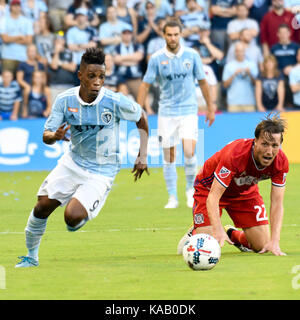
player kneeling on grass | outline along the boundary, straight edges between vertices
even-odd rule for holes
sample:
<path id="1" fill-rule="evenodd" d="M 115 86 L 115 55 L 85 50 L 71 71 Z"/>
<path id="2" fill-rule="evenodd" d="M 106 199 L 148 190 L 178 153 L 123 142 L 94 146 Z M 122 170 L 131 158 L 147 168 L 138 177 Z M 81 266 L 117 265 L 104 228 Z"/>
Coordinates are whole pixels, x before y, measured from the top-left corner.
<path id="1" fill-rule="evenodd" d="M 48 216 L 59 206 L 66 206 L 64 216 L 68 231 L 75 231 L 82 227 L 87 221 L 96 217 L 103 205 L 111 188 L 114 179 L 120 168 L 118 140 L 120 119 L 123 119 L 136 122 L 140 135 L 140 150 L 133 169 L 135 180 L 139 179 L 145 170 L 148 174 L 147 162 L 148 123 L 145 113 L 139 105 L 119 93 L 115 93 L 103 87 L 105 76 L 105 56 L 100 49 L 88 49 L 82 57 L 78 76 L 81 86 L 72 88 L 59 95 L 54 104 L 50 115 L 45 124 L 45 130 L 43 134 L 43 141 L 47 144 L 52 144 L 59 140 L 67 140 L 66 133 L 70 128 L 71 134 L 71 141 L 69 151 L 64 154 L 57 165 L 44 181 L 38 192 L 38 200 L 29 217 L 25 230 L 28 255 L 22 257 L 16 267 L 29 267 L 38 265 L 38 252 L 42 236 L 45 232 Z"/>
<path id="2" fill-rule="evenodd" d="M 288 160 L 281 148 L 285 126 L 285 122 L 276 115 L 269 116 L 258 124 L 255 130 L 255 139 L 239 139 L 230 143 L 207 160 L 195 179 L 194 205 L 193 210 L 194 225 L 180 241 L 178 245 L 178 254 L 182 254 L 182 249 L 185 242 L 191 234 L 206 233 L 213 235 L 222 247 L 225 241 L 236 246 L 242 251 L 252 251 L 261 253 L 270 252 L 276 255 L 285 255 L 281 250 L 279 245 L 282 222 L 284 210 L 283 205 L 286 177 L 289 167 Z M 271 179 L 271 191 L 270 224 L 271 233 L 269 232 L 268 219 L 265 206 L 258 188 L 258 182 L 266 179 Z M 221 220 L 222 209 L 226 210 L 234 223 L 235 227 L 230 226 L 222 227 Z M 242 231 L 235 228 L 242 228 Z"/>

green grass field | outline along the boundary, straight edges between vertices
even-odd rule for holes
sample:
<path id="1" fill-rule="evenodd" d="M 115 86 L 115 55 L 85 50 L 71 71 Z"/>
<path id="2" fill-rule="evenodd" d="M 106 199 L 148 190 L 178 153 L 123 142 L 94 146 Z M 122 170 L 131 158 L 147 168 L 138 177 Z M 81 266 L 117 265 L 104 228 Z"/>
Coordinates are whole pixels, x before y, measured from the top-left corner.
<path id="1" fill-rule="evenodd" d="M 113 188 L 104 207 L 97 218 L 91 221 L 82 229 L 75 233 L 68 233 L 64 223 L 62 207 L 53 213 L 48 221 L 47 229 L 40 246 L 40 264 L 39 268 L 21 269 L 14 269 L 18 256 L 26 254 L 24 230 L 30 211 L 35 204 L 37 191 L 47 172 L 0 173 L 0 271 L 5 269 L 5 280 L 0 289 L 0 300 L 17 299 L 72 299 L 145 300 L 160 299 L 164 300 L 239 299 L 300 299 L 300 289 L 292 285 L 292 281 L 300 286 L 300 281 L 292 271 L 293 267 L 300 265 L 300 200 L 299 193 L 300 165 L 291 165 L 287 185 L 285 203 L 285 214 L 281 237 L 281 248 L 288 256 L 276 257 L 270 254 L 241 253 L 233 246 L 227 244 L 222 248 L 221 262 L 211 271 L 192 271 L 185 264 L 181 256 L 175 255 L 178 241 L 192 222 L 192 212 L 185 205 L 185 181 L 183 169 L 178 167 L 180 208 L 170 211 L 163 209 L 167 199 L 167 195 L 161 169 L 152 169 L 149 178 L 146 174 L 142 179 L 135 184 L 129 170 L 123 170 L 118 174 Z M 260 183 L 260 189 L 268 209 L 270 181 Z M 221 220 L 226 224 L 231 222 L 225 212 Z"/>

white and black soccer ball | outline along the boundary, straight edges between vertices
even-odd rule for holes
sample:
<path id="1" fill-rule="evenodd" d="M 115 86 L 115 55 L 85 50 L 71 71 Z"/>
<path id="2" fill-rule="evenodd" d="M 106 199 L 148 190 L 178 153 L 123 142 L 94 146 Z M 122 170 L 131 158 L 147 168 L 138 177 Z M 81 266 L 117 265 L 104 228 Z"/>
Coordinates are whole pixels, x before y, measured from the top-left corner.
<path id="1" fill-rule="evenodd" d="M 221 254 L 221 249 L 219 244 L 215 238 L 208 234 L 196 234 L 191 236 L 188 241 L 184 244 L 183 251 L 183 256 L 184 260 L 191 269 L 196 270 L 210 270 L 219 262 Z"/>

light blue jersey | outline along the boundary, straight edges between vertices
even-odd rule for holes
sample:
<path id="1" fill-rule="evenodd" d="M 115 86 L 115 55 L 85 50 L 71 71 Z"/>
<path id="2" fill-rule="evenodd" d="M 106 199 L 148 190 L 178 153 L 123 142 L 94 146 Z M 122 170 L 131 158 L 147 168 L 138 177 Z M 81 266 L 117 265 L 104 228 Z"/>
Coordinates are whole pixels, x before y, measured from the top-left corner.
<path id="1" fill-rule="evenodd" d="M 54 132 L 65 122 L 71 125 L 71 141 L 69 150 L 71 157 L 75 163 L 84 169 L 90 172 L 97 173 L 109 177 L 114 177 L 120 169 L 119 148 L 119 123 L 121 119 L 137 122 L 140 120 L 142 109 L 138 104 L 130 100 L 120 93 L 113 92 L 103 87 L 95 101 L 89 104 L 84 102 L 79 95 L 79 87 L 74 87 L 58 95 L 54 104 L 50 115 L 45 124 L 45 129 Z"/>
<path id="2" fill-rule="evenodd" d="M 289 84 L 292 85 L 300 84 L 300 65 L 295 65 L 291 70 L 289 76 Z M 296 106 L 300 106 L 300 91 L 298 91 L 293 94 L 293 101 Z"/>
<path id="3" fill-rule="evenodd" d="M 194 49 L 182 46 L 176 55 L 168 51 L 166 47 L 165 47 L 152 55 L 149 61 L 147 70 L 143 80 L 144 82 L 152 84 L 157 79 L 160 89 L 159 115 L 164 116 L 179 116 L 193 114 L 197 114 L 198 105 L 197 100 L 195 86 L 195 80 L 200 80 L 205 79 L 202 62 L 198 53 Z"/>

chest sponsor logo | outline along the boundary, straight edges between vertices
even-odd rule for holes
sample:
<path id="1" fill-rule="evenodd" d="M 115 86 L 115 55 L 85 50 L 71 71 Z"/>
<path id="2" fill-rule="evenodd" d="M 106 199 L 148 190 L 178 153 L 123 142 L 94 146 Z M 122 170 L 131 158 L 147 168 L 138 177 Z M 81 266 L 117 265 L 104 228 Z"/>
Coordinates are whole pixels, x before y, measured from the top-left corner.
<path id="1" fill-rule="evenodd" d="M 78 108 L 68 107 L 68 111 L 77 113 L 78 112 Z"/>
<path id="2" fill-rule="evenodd" d="M 249 176 L 245 175 L 247 176 L 243 176 L 236 178 L 234 178 L 235 183 L 239 186 L 247 185 L 258 184 L 259 181 L 265 180 L 270 178 L 270 176 L 266 175 L 262 175 L 260 178 L 256 177 L 248 175 Z"/>

